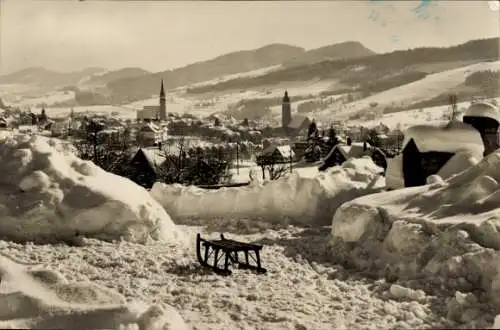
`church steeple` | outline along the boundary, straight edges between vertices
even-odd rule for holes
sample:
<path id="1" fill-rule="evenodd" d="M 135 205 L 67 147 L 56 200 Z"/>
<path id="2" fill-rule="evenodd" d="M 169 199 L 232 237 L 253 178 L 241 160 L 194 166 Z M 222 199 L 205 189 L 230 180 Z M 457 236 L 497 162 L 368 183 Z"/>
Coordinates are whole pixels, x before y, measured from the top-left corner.
<path id="1" fill-rule="evenodd" d="M 285 92 L 282 103 L 282 127 L 284 128 L 288 127 L 288 126 L 291 121 L 291 105 L 287 90 Z"/>
<path id="2" fill-rule="evenodd" d="M 287 90 L 286 89 L 284 94 L 283 101 L 284 102 L 290 102 L 290 101 Z"/>
<path id="3" fill-rule="evenodd" d="M 161 83 L 160 98 L 164 97 L 163 98 L 166 96 L 165 95 L 164 86 L 163 79 L 161 79 Z"/>
<path id="4" fill-rule="evenodd" d="M 163 78 L 161 81 L 160 100 L 159 119 L 162 121 L 166 120 L 167 115 L 166 110 L 166 99 L 164 87 Z"/>

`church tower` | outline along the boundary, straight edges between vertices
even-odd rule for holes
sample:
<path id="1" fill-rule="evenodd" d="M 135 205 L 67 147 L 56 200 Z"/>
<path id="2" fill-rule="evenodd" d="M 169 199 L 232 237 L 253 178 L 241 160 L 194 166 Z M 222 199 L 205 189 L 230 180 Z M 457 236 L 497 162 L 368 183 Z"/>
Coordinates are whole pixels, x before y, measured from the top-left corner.
<path id="1" fill-rule="evenodd" d="M 166 103 L 166 99 L 163 81 L 163 79 L 162 78 L 161 83 L 160 98 L 159 117 L 160 121 L 165 121 L 167 118 Z"/>
<path id="2" fill-rule="evenodd" d="M 285 93 L 282 102 L 282 127 L 284 128 L 288 127 L 288 126 L 291 121 L 291 105 L 287 90 Z"/>

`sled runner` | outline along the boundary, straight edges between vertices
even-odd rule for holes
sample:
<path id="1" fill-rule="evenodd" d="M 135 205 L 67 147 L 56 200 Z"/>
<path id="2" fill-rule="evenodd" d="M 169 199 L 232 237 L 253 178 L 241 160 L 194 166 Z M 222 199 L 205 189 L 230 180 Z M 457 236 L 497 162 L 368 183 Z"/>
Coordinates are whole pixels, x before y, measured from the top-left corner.
<path id="1" fill-rule="evenodd" d="M 208 240 L 202 239 L 199 233 L 197 235 L 197 258 L 201 265 L 211 269 L 218 274 L 223 275 L 231 275 L 232 271 L 228 269 L 230 264 L 238 264 L 238 268 L 243 269 L 249 269 L 261 274 L 266 273 L 266 269 L 261 267 L 260 255 L 261 245 L 248 243 L 227 239 L 221 234 L 221 240 Z M 240 253 L 244 255 L 244 260 L 240 260 Z M 224 261 L 223 267 L 219 266 L 219 264 L 223 259 Z M 250 264 L 249 259 L 252 259 L 256 265 Z"/>

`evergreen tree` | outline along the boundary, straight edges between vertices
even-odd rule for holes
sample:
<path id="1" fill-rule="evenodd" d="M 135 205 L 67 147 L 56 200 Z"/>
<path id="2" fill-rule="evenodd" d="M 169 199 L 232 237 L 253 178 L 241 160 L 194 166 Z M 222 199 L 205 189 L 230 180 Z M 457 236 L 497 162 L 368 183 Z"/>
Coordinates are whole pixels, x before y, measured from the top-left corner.
<path id="1" fill-rule="evenodd" d="M 330 146 L 331 147 L 332 147 L 338 144 L 339 140 L 338 142 L 337 134 L 333 126 L 332 124 L 328 130 L 328 139 L 329 137 L 328 143 Z"/>
<path id="2" fill-rule="evenodd" d="M 47 116 L 44 108 L 42 108 L 41 112 L 38 118 L 40 123 L 44 123 L 46 122 L 48 118 Z"/>
<path id="3" fill-rule="evenodd" d="M 313 120 L 310 124 L 308 128 L 308 132 L 307 137 L 309 139 L 311 138 L 313 134 L 317 132 L 317 127 L 315 121 Z"/>

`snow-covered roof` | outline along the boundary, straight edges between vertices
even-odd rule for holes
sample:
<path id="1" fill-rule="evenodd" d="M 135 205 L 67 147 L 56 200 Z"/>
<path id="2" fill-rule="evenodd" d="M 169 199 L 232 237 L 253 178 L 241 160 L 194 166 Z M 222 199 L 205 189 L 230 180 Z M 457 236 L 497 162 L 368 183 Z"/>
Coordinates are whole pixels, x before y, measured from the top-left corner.
<path id="1" fill-rule="evenodd" d="M 282 145 L 278 146 L 274 145 L 270 145 L 269 147 L 262 151 L 263 156 L 264 155 L 270 155 L 277 151 L 280 153 L 283 158 L 287 158 L 294 157 L 294 152 L 291 146 L 289 145 Z"/>
<path id="2" fill-rule="evenodd" d="M 160 150 L 156 148 L 141 148 L 141 149 L 148 162 L 152 168 L 157 168 L 155 167 L 159 166 L 164 163 L 166 159 L 163 152 Z"/>
<path id="3" fill-rule="evenodd" d="M 479 117 L 484 117 L 493 119 L 500 123 L 500 112 L 497 106 L 493 105 L 492 103 L 486 102 L 476 102 L 478 103 L 474 103 L 465 111 L 464 116 Z"/>
<path id="4" fill-rule="evenodd" d="M 284 158 L 290 158 L 294 156 L 294 153 L 292 147 L 288 145 L 284 146 L 278 146 L 277 149 L 283 157 Z"/>
<path id="5" fill-rule="evenodd" d="M 147 123 L 143 125 L 140 130 L 142 131 L 146 131 L 159 132 L 160 130 L 160 128 L 152 123 Z"/>
<path id="6" fill-rule="evenodd" d="M 405 133 L 405 137 L 403 143 L 403 149 L 412 138 L 420 152 L 428 152 L 432 151 L 439 152 L 448 152 L 455 153 L 459 151 L 469 151 L 476 155 L 482 155 L 484 151 L 484 145 L 479 132 L 470 125 L 457 121 L 453 121 L 444 126 L 420 125 L 409 127 Z"/>
<path id="7" fill-rule="evenodd" d="M 346 160 L 350 158 L 356 158 L 361 157 L 364 155 L 371 146 L 367 141 L 366 144 L 366 148 L 367 150 L 364 150 L 364 143 L 358 142 L 354 142 L 350 145 L 339 145 L 341 144 L 336 145 L 332 151 L 332 153 L 334 149 L 338 149 L 342 154 Z"/>

